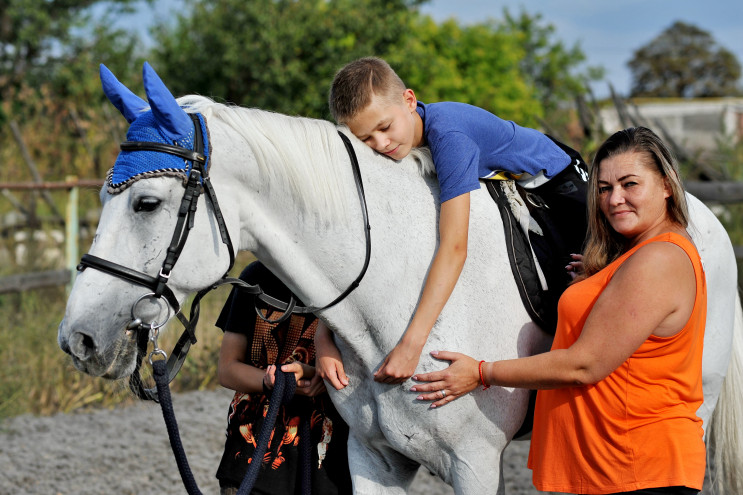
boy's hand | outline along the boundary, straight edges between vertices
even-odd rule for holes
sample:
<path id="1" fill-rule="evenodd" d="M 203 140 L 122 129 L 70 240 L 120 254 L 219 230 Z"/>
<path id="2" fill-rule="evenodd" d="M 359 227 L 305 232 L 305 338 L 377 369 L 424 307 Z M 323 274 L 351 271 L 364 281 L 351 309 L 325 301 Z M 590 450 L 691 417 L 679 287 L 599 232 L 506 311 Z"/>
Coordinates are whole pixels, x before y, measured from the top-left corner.
<path id="1" fill-rule="evenodd" d="M 336 390 L 340 390 L 348 385 L 349 381 L 345 373 L 341 355 L 337 347 L 332 339 L 330 330 L 321 321 L 316 331 L 315 338 L 315 348 L 316 356 L 315 361 L 317 374 L 320 378 L 329 382 Z"/>
<path id="2" fill-rule="evenodd" d="M 390 353 L 385 359 L 380 367 L 374 374 L 374 381 L 391 384 L 401 383 L 411 377 L 414 373 L 420 358 L 421 347 L 408 343 L 403 339 Z"/>

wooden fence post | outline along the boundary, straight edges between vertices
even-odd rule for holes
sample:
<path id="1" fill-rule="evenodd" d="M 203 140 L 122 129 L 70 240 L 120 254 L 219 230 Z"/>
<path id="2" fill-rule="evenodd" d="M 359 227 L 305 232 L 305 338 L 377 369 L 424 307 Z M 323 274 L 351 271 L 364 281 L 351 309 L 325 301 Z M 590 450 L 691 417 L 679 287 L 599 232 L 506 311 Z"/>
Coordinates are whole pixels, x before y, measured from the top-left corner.
<path id="1" fill-rule="evenodd" d="M 66 246 L 65 250 L 66 256 L 66 266 L 70 273 L 70 279 L 66 289 L 69 294 L 75 279 L 77 271 L 76 268 L 79 258 L 79 225 L 78 212 L 79 190 L 77 186 L 73 184 L 69 189 L 66 211 L 65 228 L 65 234 Z M 65 180 L 69 183 L 77 183 L 77 177 L 73 176 L 67 176 Z"/>

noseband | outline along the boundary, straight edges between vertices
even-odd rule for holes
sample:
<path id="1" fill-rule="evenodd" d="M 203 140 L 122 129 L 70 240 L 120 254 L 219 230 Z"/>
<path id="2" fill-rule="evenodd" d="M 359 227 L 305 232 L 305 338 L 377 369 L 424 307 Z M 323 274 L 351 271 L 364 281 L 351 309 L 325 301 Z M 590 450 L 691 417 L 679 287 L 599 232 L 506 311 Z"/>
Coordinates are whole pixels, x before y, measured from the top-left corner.
<path id="1" fill-rule="evenodd" d="M 127 141 L 120 144 L 121 151 L 154 151 L 175 155 L 191 163 L 184 192 L 178 212 L 176 226 L 164 261 L 157 276 L 152 276 L 90 254 L 84 254 L 77 268 L 79 272 L 87 268 L 95 269 L 151 290 L 134 303 L 131 310 L 132 320 L 127 327 L 127 333 L 136 332 L 138 355 L 135 369 L 130 378 L 130 389 L 141 399 L 158 401 L 156 388 L 145 388 L 140 373 L 141 361 L 147 353 L 147 344 L 153 342 L 153 350 L 149 355 L 150 363 L 156 355 L 167 359 L 168 383 L 174 379 L 184 362 L 191 345 L 196 343 L 195 328 L 199 317 L 200 301 L 208 292 L 226 284 L 235 285 L 273 307 L 284 312 L 277 320 L 267 320 L 256 305 L 256 311 L 259 316 L 270 323 L 279 323 L 294 314 L 313 313 L 333 307 L 346 297 L 357 287 L 367 271 L 371 255 L 371 240 L 367 206 L 357 157 L 348 137 L 339 131 L 339 135 L 343 141 L 351 162 L 365 228 L 366 254 L 364 264 L 359 274 L 349 287 L 331 302 L 322 307 L 298 306 L 296 298 L 292 295 L 289 302 L 283 302 L 263 292 L 260 287 L 227 275 L 235 263 L 234 249 L 208 173 L 201 125 L 197 114 L 190 114 L 195 129 L 194 150 L 175 145 L 152 142 Z M 174 293 L 167 285 L 172 270 L 180 256 L 193 225 L 199 197 L 202 190 L 211 206 L 217 223 L 222 242 L 227 246 L 230 258 L 229 267 L 221 279 L 197 293 L 191 305 L 190 318 L 186 318 Z M 169 357 L 157 344 L 159 329 L 169 320 L 171 308 L 185 329 Z M 168 316 L 164 321 L 145 323 L 136 316 L 138 303 L 149 298 L 159 301 L 165 300 L 168 307 Z"/>

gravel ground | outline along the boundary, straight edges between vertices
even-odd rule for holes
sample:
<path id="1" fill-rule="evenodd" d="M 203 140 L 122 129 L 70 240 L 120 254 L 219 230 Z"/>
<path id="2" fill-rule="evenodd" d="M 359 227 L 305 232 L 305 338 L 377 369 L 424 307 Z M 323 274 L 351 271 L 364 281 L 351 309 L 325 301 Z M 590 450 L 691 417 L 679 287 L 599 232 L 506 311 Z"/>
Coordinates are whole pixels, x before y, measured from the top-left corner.
<path id="1" fill-rule="evenodd" d="M 138 403 L 131 406 L 115 409 L 48 417 L 18 416 L 0 423 L 0 495 L 111 495 L 148 494 L 173 495 L 185 493 L 170 446 L 159 406 L 153 403 Z M 223 388 L 215 391 L 195 392 L 173 395 L 173 402 L 189 463 L 199 486 L 205 495 L 218 494 L 219 490 L 214 476 L 223 448 L 225 416 L 232 394 Z M 507 493 L 511 495 L 538 494 L 531 484 L 531 472 L 526 468 L 527 442 L 514 442 L 506 450 L 504 463 Z M 411 490 L 411 495 L 450 495 L 454 491 L 435 476 L 421 469 Z"/>

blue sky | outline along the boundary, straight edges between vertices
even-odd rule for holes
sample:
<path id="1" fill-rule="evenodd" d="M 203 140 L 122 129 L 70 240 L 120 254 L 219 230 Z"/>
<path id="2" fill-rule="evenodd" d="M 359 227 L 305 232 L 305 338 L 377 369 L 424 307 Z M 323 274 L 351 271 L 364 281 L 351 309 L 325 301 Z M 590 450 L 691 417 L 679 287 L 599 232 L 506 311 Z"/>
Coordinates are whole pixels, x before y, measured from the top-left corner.
<path id="1" fill-rule="evenodd" d="M 569 46 L 577 42 L 587 57 L 587 65 L 602 65 L 606 70 L 606 77 L 620 94 L 628 94 L 630 87 L 630 73 L 626 65 L 636 50 L 649 42 L 677 20 L 692 24 L 710 33 L 717 43 L 734 53 L 743 65 L 743 0 L 509 0 L 430 0 L 421 10 L 439 22 L 454 16 L 464 23 L 482 22 L 488 18 L 502 18 L 503 9 L 507 7 L 513 15 L 523 10 L 530 14 L 541 13 L 543 22 L 556 26 L 555 38 L 563 41 Z M 122 21 L 127 27 L 139 26 L 143 31 L 152 19 L 166 19 L 169 13 L 183 5 L 183 0 L 157 0 L 154 13 L 147 7 L 140 8 L 140 13 Z M 609 91 L 606 83 L 598 83 L 594 88 L 597 97 L 607 96 Z"/>
<path id="2" fill-rule="evenodd" d="M 433 0 L 421 9 L 438 21 L 454 17 L 465 23 L 480 22 L 489 17 L 501 18 L 504 6 L 514 15 L 523 10 L 531 14 L 541 13 L 543 22 L 555 25 L 555 38 L 563 40 L 569 46 L 578 41 L 590 65 L 603 65 L 606 70 L 606 79 L 622 94 L 629 93 L 631 76 L 626 64 L 632 58 L 634 51 L 649 42 L 677 20 L 694 25 L 710 33 L 717 43 L 735 54 L 739 62 L 743 63 L 743 0 L 512 0 Z M 599 97 L 608 95 L 608 85 L 599 83 L 594 89 Z"/>

